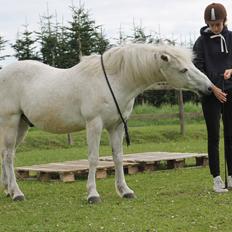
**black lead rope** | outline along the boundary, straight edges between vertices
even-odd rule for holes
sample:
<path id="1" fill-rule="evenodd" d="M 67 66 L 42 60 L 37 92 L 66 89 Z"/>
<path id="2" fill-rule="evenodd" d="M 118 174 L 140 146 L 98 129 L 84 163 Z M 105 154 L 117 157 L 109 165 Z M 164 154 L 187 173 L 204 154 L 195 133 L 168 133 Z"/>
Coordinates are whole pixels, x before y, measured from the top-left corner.
<path id="1" fill-rule="evenodd" d="M 102 68 L 107 84 L 109 88 L 114 101 L 118 112 L 122 121 L 123 125 L 124 125 L 125 135 L 127 146 L 131 145 L 130 144 L 130 139 L 128 130 L 127 121 L 125 120 L 124 119 L 122 115 L 121 111 L 115 96 L 109 81 L 106 73 L 103 61 L 103 55 L 101 55 L 101 62 Z"/>
<path id="2" fill-rule="evenodd" d="M 225 146 L 226 146 L 225 141 L 225 133 L 224 135 L 224 162 L 225 168 L 224 166 L 225 172 L 225 186 L 226 190 L 228 186 L 227 175 L 227 159 L 225 149 L 226 149 Z M 219 75 L 222 77 L 222 90 L 224 93 L 225 89 L 224 82 L 225 82 L 224 79 L 224 74 Z M 226 103 L 222 103 L 222 110 L 223 120 L 225 119 L 224 110 L 225 110 L 224 107 L 225 109 L 224 104 Z M 224 129 L 225 131 L 225 128 Z"/>

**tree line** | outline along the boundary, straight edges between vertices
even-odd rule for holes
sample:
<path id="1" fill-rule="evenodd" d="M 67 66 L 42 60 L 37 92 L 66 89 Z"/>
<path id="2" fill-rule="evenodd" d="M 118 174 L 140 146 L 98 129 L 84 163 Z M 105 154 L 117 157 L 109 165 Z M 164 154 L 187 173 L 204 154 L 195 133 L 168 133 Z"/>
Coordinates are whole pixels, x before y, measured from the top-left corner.
<path id="1" fill-rule="evenodd" d="M 82 56 L 86 56 L 94 53 L 101 54 L 114 45 L 110 41 L 110 39 L 105 36 L 103 27 L 96 24 L 95 20 L 90 17 L 90 12 L 82 5 L 78 7 L 74 6 L 70 6 L 71 16 L 72 14 L 71 21 L 65 22 L 58 22 L 57 16 L 51 15 L 48 10 L 46 15 L 40 17 L 40 31 L 30 31 L 27 24 L 23 26 L 23 32 L 17 34 L 16 42 L 9 44 L 15 51 L 14 57 L 18 60 L 23 60 L 30 59 L 39 61 L 57 68 L 68 68 L 73 66 L 80 62 Z M 136 99 L 136 104 L 141 104 L 145 102 L 157 106 L 165 103 L 176 104 L 177 102 L 177 96 L 176 91 L 172 90 L 168 91 L 164 90 L 154 91 L 147 91 L 140 95 Z M 143 27 L 134 23 L 132 28 L 132 35 L 125 35 L 120 29 L 119 34 L 119 38 L 116 39 L 116 45 L 130 41 L 132 42 L 155 43 L 159 43 L 161 39 L 157 33 L 151 34 L 146 34 Z M 8 41 L 6 40 L 0 35 L 0 62 L 10 56 L 2 54 Z M 189 92 L 184 92 L 184 100 L 189 101 L 198 102 L 196 95 Z M 166 38 L 167 42 L 175 45 L 175 41 Z M 189 43 L 189 47 L 193 46 L 191 40 Z"/>

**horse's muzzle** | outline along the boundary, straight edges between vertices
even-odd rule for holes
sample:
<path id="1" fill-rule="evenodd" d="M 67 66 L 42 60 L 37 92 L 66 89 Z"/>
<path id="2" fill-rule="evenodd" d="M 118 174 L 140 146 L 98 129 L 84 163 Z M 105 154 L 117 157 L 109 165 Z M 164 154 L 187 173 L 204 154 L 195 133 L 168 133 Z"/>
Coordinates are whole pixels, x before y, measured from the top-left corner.
<path id="1" fill-rule="evenodd" d="M 198 91 L 199 96 L 202 97 L 208 95 L 210 95 L 212 92 L 212 87 L 208 87 L 206 91 Z"/>

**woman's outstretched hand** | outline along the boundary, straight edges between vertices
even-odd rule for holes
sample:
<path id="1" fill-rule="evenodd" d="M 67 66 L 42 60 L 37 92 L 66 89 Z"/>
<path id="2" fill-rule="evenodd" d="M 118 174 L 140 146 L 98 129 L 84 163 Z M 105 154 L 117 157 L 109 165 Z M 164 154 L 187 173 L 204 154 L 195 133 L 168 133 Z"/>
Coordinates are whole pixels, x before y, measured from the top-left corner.
<path id="1" fill-rule="evenodd" d="M 226 102 L 227 100 L 226 96 L 228 95 L 221 90 L 221 89 L 214 85 L 212 87 L 212 91 L 218 100 L 222 103 Z"/>

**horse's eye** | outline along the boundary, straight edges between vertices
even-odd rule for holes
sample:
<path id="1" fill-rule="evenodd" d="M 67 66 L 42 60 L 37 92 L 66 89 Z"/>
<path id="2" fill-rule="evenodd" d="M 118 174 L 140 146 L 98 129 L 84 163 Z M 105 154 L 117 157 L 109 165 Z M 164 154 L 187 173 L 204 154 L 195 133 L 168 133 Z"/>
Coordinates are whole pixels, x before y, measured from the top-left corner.
<path id="1" fill-rule="evenodd" d="M 187 68 L 185 68 L 179 71 L 182 73 L 185 73 L 189 70 Z"/>

